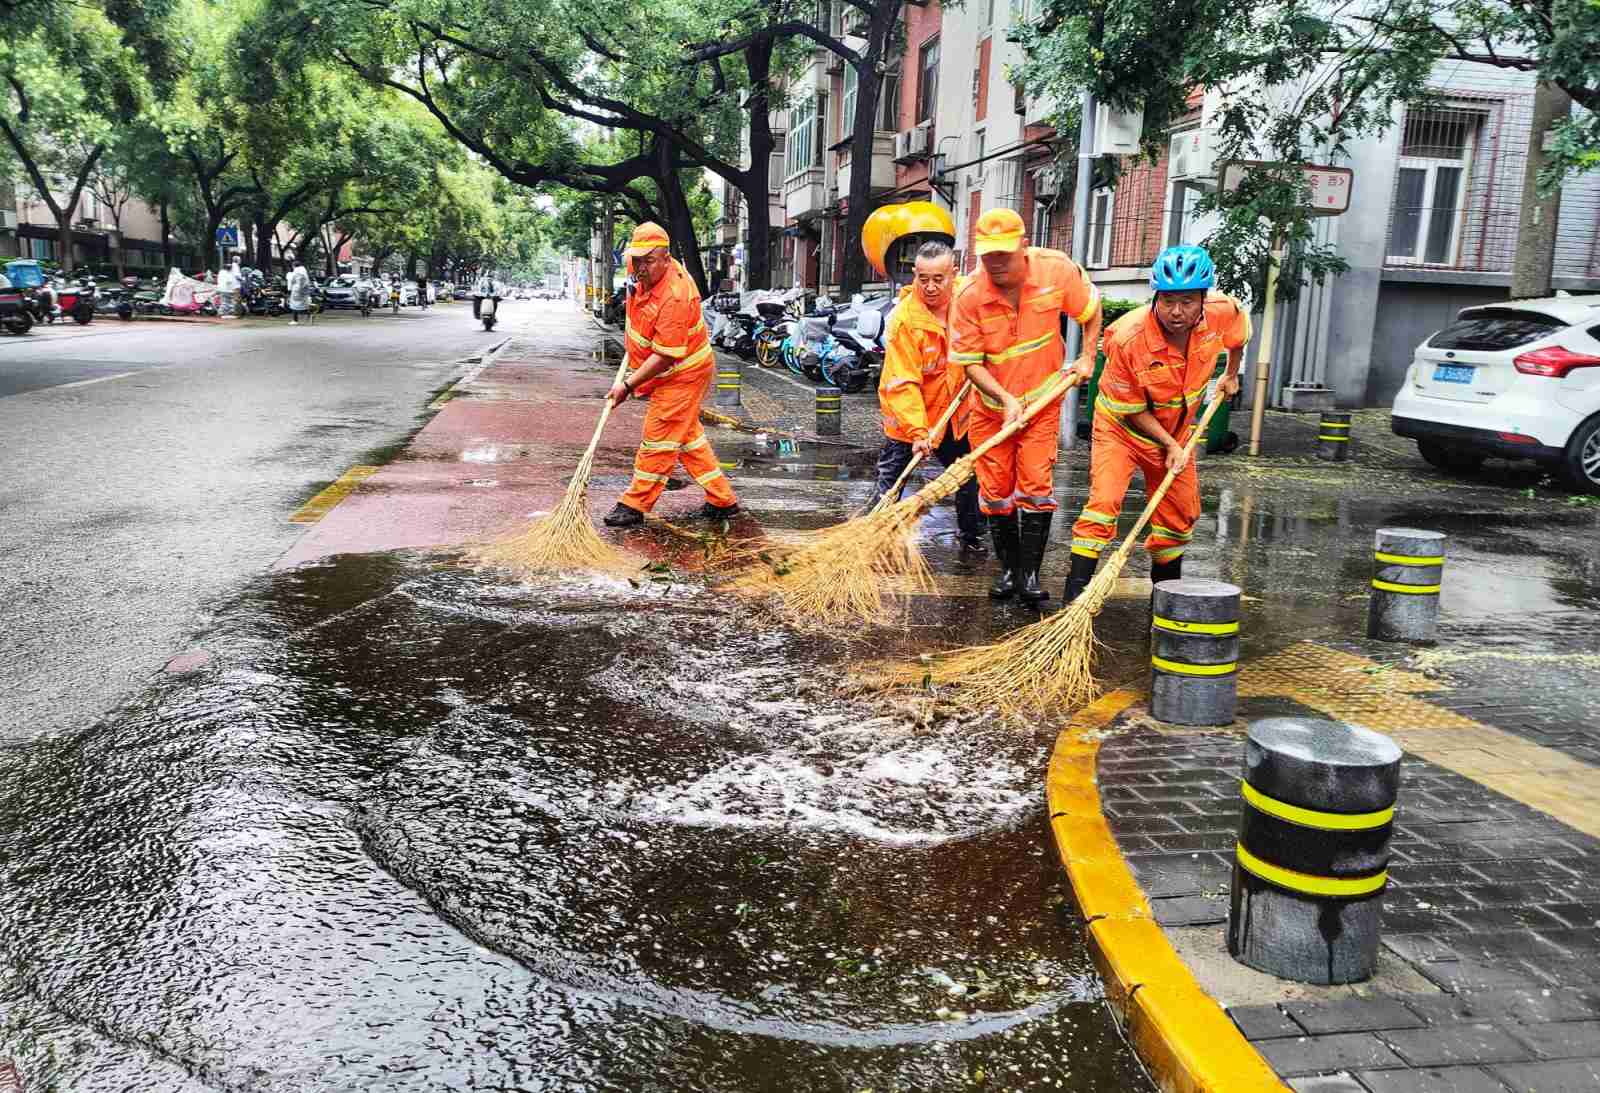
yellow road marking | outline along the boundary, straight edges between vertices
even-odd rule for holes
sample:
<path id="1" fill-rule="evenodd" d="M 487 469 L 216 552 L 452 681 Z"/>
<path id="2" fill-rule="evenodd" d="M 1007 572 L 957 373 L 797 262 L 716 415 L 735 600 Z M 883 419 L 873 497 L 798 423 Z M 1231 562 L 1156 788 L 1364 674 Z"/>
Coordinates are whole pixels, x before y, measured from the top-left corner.
<path id="1" fill-rule="evenodd" d="M 289 517 L 289 522 L 299 524 L 313 524 L 319 521 L 357 487 L 361 481 L 376 473 L 381 468 L 377 466 L 358 465 L 347 470 L 343 475 L 310 499 Z"/>

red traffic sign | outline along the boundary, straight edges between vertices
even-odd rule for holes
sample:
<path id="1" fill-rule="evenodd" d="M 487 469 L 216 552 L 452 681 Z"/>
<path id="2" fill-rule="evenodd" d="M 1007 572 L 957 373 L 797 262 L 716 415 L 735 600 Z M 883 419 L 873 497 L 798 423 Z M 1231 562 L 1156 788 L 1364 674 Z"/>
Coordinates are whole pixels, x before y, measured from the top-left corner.
<path id="1" fill-rule="evenodd" d="M 1351 168 L 1320 165 L 1306 165 L 1301 168 L 1309 190 L 1308 211 L 1313 216 L 1336 216 L 1348 211 L 1353 183 L 1353 172 Z M 1227 161 L 1222 167 L 1220 178 L 1221 189 L 1230 192 L 1237 190 L 1249 172 L 1256 169 L 1281 166 L 1269 161 L 1235 161 Z"/>

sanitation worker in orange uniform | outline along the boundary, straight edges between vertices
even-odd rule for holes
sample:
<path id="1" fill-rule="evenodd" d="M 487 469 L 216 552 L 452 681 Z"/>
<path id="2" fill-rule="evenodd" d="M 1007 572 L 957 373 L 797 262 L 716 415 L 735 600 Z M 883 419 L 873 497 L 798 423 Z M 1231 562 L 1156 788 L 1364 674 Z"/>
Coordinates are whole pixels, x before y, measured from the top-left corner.
<path id="1" fill-rule="evenodd" d="M 1063 318 L 1071 318 L 1083 328 L 1083 354 L 1069 369 L 1090 378 L 1101 326 L 1099 293 L 1082 269 L 1060 251 L 1026 245 L 1023 221 L 1015 211 L 1003 208 L 985 211 L 975 223 L 975 251 L 983 267 L 957 294 L 952 310 L 952 362 L 964 367 L 978 394 L 969 425 L 969 440 L 975 449 L 1022 415 L 1026 405 L 1041 395 L 1064 366 Z M 999 600 L 1017 594 L 1024 602 L 1037 603 L 1048 597 L 1038 579 L 1056 503 L 1053 492 L 1053 467 L 1057 457 L 1060 413 L 1053 409 L 1040 412 L 1024 429 L 977 460 L 979 508 L 988 519 L 1001 572 L 989 595 Z"/>
<path id="2" fill-rule="evenodd" d="M 916 253 L 913 284 L 903 289 L 889 322 L 879 394 L 886 438 L 877 466 L 877 489 L 879 496 L 891 490 L 914 456 L 935 455 L 946 468 L 971 451 L 966 438 L 970 405 L 959 407 L 937 441 L 930 435 L 965 383 L 964 370 L 949 363 L 948 328 L 950 304 L 957 285 L 953 251 L 946 243 L 925 242 Z M 984 549 L 975 482 L 968 480 L 955 494 L 958 534 L 964 552 L 981 555 Z"/>
<path id="3" fill-rule="evenodd" d="M 1210 254 L 1198 246 L 1176 246 L 1163 250 L 1152 267 L 1153 303 L 1125 314 L 1108 329 L 1105 340 L 1106 365 L 1100 380 L 1093 421 L 1090 497 L 1073 528 L 1071 572 L 1064 593 L 1068 603 L 1084 590 L 1094 573 L 1100 554 L 1115 536 L 1117 520 L 1134 471 L 1142 473 L 1147 493 L 1153 493 L 1171 468 L 1181 470 L 1153 516 L 1146 545 L 1152 560 L 1152 582 L 1181 578 L 1183 556 L 1201 508 L 1196 467 L 1183 451 L 1204 409 L 1205 396 L 1219 355 L 1226 350 L 1228 361 L 1220 392 L 1229 398 L 1239 390 L 1238 372 L 1252 331 L 1248 311 L 1230 296 L 1214 291 L 1215 273 Z"/>
<path id="4" fill-rule="evenodd" d="M 739 514 L 738 501 L 700 424 L 700 407 L 714 377 L 715 361 L 702 318 L 699 293 L 688 273 L 670 256 L 668 235 L 659 225 L 647 222 L 635 228 L 626 251 L 638 284 L 627 300 L 625 345 L 632 370 L 609 390 L 609 398 L 618 405 L 634 394 L 650 399 L 630 487 L 603 522 L 611 527 L 625 527 L 641 523 L 660 495 L 678 461 L 706 491 L 707 501 L 695 515 L 709 519 L 725 519 Z"/>

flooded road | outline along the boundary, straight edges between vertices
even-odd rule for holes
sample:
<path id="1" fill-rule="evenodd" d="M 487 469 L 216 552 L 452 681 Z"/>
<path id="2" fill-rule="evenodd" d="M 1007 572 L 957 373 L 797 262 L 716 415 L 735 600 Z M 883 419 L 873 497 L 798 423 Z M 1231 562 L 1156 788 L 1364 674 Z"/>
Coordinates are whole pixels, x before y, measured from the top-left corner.
<path id="1" fill-rule="evenodd" d="M 841 650 L 794 639 L 692 583 L 516 585 L 409 556 L 351 556 L 262 579 L 218 614 L 198 670 L 168 679 L 82 735 L 0 754 L 10 794 L 0 815 L 0 1004 L 7 1018 L 0 1046 L 40 1088 L 317 1090 L 528 1089 L 1145 1089 L 1145 1080 L 1103 1006 L 1047 831 L 1038 780 L 1054 733 L 1024 734 L 975 721 L 922 723 L 837 699 Z"/>

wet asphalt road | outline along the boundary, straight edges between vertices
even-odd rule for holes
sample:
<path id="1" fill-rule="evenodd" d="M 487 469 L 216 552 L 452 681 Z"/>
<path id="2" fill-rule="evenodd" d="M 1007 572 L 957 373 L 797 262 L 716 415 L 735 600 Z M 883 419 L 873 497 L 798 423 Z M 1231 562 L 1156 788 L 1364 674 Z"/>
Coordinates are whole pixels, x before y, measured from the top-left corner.
<path id="1" fill-rule="evenodd" d="M 83 725 L 131 692 L 203 627 L 208 603 L 273 561 L 303 530 L 286 519 L 304 500 L 376 449 L 406 438 L 433 392 L 463 374 L 462 359 L 483 353 L 528 320 L 509 307 L 503 326 L 491 335 L 472 322 L 466 304 L 388 315 L 337 314 L 298 328 L 264 318 L 225 324 L 95 322 L 88 327 L 58 326 L 0 339 L 0 591 L 7 615 L 0 647 L 0 745 Z"/>

